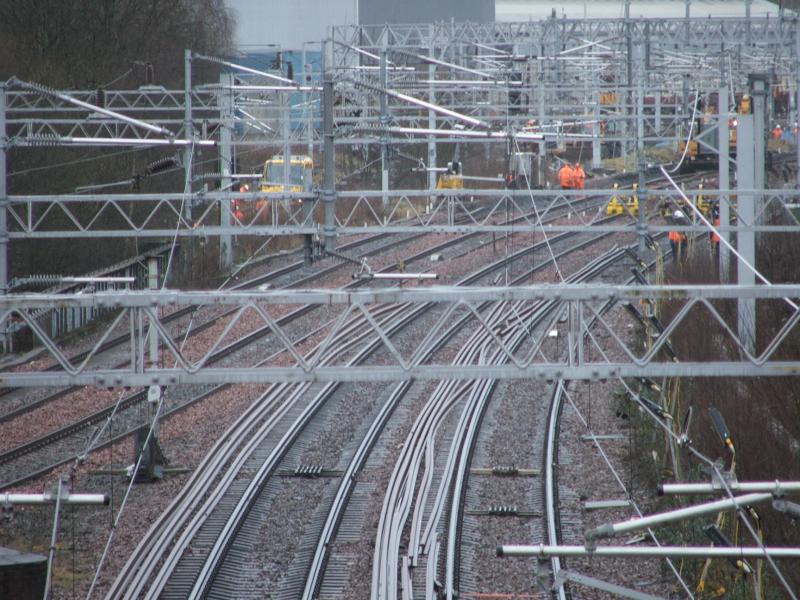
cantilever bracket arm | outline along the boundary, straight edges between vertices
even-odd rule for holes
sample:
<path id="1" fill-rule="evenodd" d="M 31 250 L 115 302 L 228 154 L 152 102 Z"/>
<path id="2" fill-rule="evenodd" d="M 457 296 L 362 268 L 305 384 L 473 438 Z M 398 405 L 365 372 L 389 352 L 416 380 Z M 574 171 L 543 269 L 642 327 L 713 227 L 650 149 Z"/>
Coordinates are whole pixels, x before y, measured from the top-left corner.
<path id="1" fill-rule="evenodd" d="M 37 83 L 27 82 L 13 77 L 6 82 L 10 86 L 14 86 L 33 91 L 46 96 L 50 96 L 78 107 L 86 109 L 94 112 L 147 130 L 170 138 L 174 138 L 176 134 L 166 128 L 124 115 L 120 113 L 74 98 L 67 94 Z"/>
<path id="2" fill-rule="evenodd" d="M 654 526 L 693 517 L 716 513 L 722 511 L 769 501 L 773 498 L 773 493 L 753 493 L 739 496 L 647 516 L 640 518 L 632 519 L 618 523 L 609 523 L 587 531 L 585 535 L 586 540 L 590 541 L 648 528 Z"/>

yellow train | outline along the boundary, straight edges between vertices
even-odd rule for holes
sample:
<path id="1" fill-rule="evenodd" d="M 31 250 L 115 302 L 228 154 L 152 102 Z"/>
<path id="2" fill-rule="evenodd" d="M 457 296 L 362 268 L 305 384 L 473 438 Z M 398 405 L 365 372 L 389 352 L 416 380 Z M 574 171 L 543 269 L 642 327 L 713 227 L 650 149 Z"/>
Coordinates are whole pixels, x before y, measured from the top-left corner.
<path id="1" fill-rule="evenodd" d="M 712 129 L 707 135 L 705 127 L 711 120 L 711 116 L 708 114 L 695 120 L 691 138 L 688 142 L 681 140 L 678 146 L 679 155 L 686 155 L 685 166 L 712 166 L 718 164 L 718 155 L 716 151 L 718 143 L 718 133 Z M 728 123 L 729 131 L 729 156 L 735 159 L 737 143 L 737 128 L 738 122 L 735 114 L 730 118 Z M 751 110 L 750 96 L 744 94 L 738 104 L 738 114 L 749 114 Z M 699 143 L 701 138 L 703 143 Z"/>
<path id="2" fill-rule="evenodd" d="M 463 181 L 462 166 L 459 161 L 448 162 L 447 171 L 441 174 L 437 182 L 437 189 L 459 189 L 464 187 Z"/>
<path id="3" fill-rule="evenodd" d="M 313 161 L 310 157 L 303 155 L 292 155 L 289 160 L 288 177 L 288 186 L 284 181 L 285 169 L 283 156 L 276 156 L 265 161 L 260 187 L 260 191 L 265 192 L 310 192 L 313 185 Z"/>

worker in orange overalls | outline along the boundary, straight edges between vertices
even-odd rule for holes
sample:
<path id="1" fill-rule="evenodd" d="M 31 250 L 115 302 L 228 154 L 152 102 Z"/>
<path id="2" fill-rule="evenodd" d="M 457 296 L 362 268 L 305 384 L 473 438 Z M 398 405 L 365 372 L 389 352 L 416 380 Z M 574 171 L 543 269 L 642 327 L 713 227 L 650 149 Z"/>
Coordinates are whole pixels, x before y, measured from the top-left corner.
<path id="1" fill-rule="evenodd" d="M 771 134 L 771 136 L 773 140 L 780 140 L 782 135 L 782 129 L 780 124 L 777 124 L 773 130 Z"/>
<path id="2" fill-rule="evenodd" d="M 720 237 L 716 231 L 710 231 L 710 241 L 712 249 L 712 252 L 715 257 L 719 257 L 719 251 Z M 718 230 L 720 223 L 720 219 L 716 211 L 713 216 L 715 217 L 714 223 L 714 227 Z"/>
<path id="3" fill-rule="evenodd" d="M 575 183 L 574 187 L 577 189 L 584 189 L 586 175 L 580 163 L 576 161 L 574 171 L 574 177 Z"/>
<path id="4" fill-rule="evenodd" d="M 566 163 L 561 167 L 558 173 L 559 183 L 562 189 L 572 189 L 575 187 L 574 174 L 574 170 L 570 164 Z"/>
<path id="5" fill-rule="evenodd" d="M 676 262 L 680 260 L 683 248 L 687 240 L 687 236 L 683 233 L 678 231 L 673 230 L 668 233 L 669 239 L 674 261 Z M 675 211 L 673 218 L 676 224 L 681 224 L 686 218 L 682 211 Z"/>
<path id="6" fill-rule="evenodd" d="M 234 218 L 241 223 L 244 221 L 244 213 L 243 208 L 244 204 L 244 200 L 240 198 L 235 198 L 232 202 L 233 214 Z M 245 184 L 242 184 L 239 189 L 240 193 L 245 193 L 249 192 L 249 185 Z"/>

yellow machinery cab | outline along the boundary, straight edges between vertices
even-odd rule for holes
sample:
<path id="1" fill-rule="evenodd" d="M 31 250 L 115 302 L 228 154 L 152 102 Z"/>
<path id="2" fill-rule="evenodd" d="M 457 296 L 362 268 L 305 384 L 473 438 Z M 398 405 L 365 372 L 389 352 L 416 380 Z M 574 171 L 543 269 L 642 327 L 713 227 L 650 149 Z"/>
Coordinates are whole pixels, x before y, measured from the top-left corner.
<path id="1" fill-rule="evenodd" d="M 284 180 L 284 156 L 276 156 L 265 161 L 260 188 L 261 192 L 310 192 L 313 184 L 313 161 L 310 157 L 303 155 L 291 155 L 289 162 L 288 177 L 289 175 L 288 186 Z"/>
<path id="2" fill-rule="evenodd" d="M 698 192 L 695 201 L 695 205 L 700 212 L 707 218 L 711 215 L 714 203 L 709 199 L 705 198 L 703 194 L 703 184 L 702 182 L 698 184 Z"/>
<path id="3" fill-rule="evenodd" d="M 614 194 L 609 202 L 606 207 L 606 212 L 607 216 L 616 216 L 622 214 L 624 209 L 622 203 L 620 202 L 618 190 L 619 190 L 619 184 L 614 182 Z"/>
<path id="4" fill-rule="evenodd" d="M 454 161 L 448 163 L 446 172 L 442 173 L 439 177 L 437 184 L 437 189 L 458 189 L 463 188 L 463 181 L 462 166 L 459 161 Z"/>
<path id="5" fill-rule="evenodd" d="M 701 162 L 716 163 L 718 159 L 715 151 L 702 147 L 696 138 L 700 136 L 706 129 L 708 118 L 695 119 L 692 135 L 687 144 L 686 140 L 680 140 L 678 144 L 678 152 L 682 157 L 685 152 L 685 159 L 690 162 Z M 736 153 L 737 131 L 738 120 L 734 114 L 728 121 L 729 131 L 729 157 L 735 157 Z M 744 111 L 749 111 L 749 98 L 745 97 L 739 105 L 741 114 L 748 114 Z M 715 148 L 717 147 L 717 139 L 715 133 L 712 137 L 705 137 L 705 143 Z"/>
<path id="6" fill-rule="evenodd" d="M 634 216 L 638 215 L 639 206 L 638 193 L 638 184 L 633 184 L 632 189 L 632 193 L 621 197 L 619 193 L 619 184 L 615 183 L 614 188 L 615 192 L 611 199 L 606 207 L 606 215 L 611 216 L 621 215 L 626 212 Z"/>
<path id="7" fill-rule="evenodd" d="M 301 155 L 292 155 L 289 160 L 288 171 L 288 186 L 284 182 L 285 173 L 284 166 L 284 159 L 282 155 L 278 155 L 265 161 L 259 186 L 261 192 L 311 192 L 313 185 L 313 160 L 309 156 Z M 255 208 L 258 213 L 263 213 L 268 204 L 268 199 L 260 198 L 256 201 Z"/>

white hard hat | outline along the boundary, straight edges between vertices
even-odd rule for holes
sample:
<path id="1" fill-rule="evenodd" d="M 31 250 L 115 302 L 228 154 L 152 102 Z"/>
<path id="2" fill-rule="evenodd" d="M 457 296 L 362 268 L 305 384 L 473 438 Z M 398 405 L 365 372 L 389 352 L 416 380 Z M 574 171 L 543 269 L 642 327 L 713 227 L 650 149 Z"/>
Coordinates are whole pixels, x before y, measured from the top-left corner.
<path id="1" fill-rule="evenodd" d="M 686 218 L 684 213 L 680 210 L 676 210 L 673 215 L 674 219 L 678 220 Z"/>

